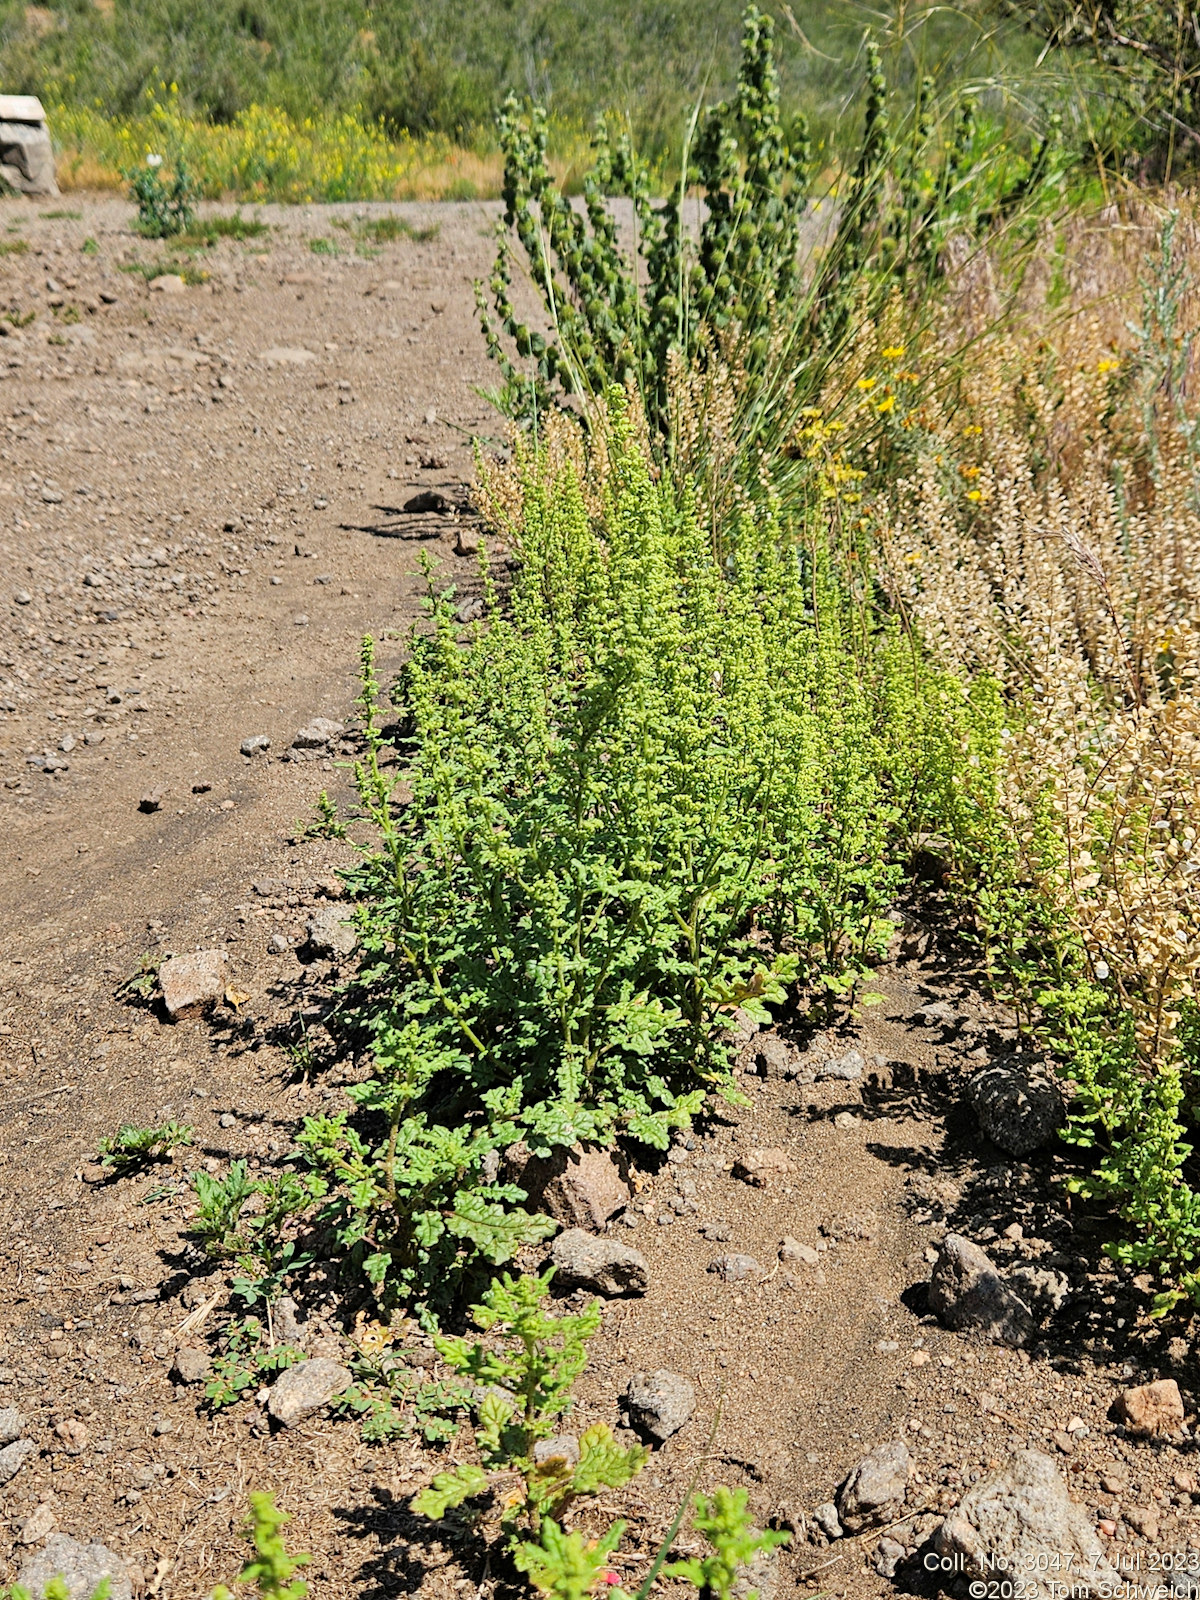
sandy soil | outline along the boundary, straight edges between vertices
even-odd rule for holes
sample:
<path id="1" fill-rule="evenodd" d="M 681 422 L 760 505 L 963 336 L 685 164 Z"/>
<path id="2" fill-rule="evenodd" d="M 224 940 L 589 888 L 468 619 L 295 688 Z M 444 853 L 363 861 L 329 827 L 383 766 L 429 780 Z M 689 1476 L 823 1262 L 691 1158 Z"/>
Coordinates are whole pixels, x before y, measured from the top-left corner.
<path id="1" fill-rule="evenodd" d="M 280 760 L 312 717 L 350 714 L 359 637 L 370 630 L 393 666 L 422 591 L 420 552 L 469 597 L 475 564 L 455 551 L 462 519 L 399 509 L 423 488 L 459 500 L 472 475 L 472 438 L 503 431 L 475 388 L 492 380 L 474 321 L 471 282 L 490 266 L 493 206 L 265 208 L 269 236 L 197 256 L 208 282 L 168 294 L 121 267 L 162 259 L 162 249 L 132 235 L 124 203 L 70 198 L 75 217 L 17 200 L 0 203 L 0 243 L 29 242 L 0 259 L 0 558 L 0 805 L 7 845 L 0 897 L 0 1403 L 20 1406 L 39 1452 L 0 1493 L 0 1555 L 11 1577 L 50 1527 L 111 1545 L 150 1594 L 195 1597 L 236 1572 L 246 1489 L 270 1486 L 296 1520 L 289 1543 L 311 1552 L 314 1595 L 500 1594 L 481 1530 L 460 1519 L 432 1529 L 405 1508 L 445 1455 L 413 1442 L 364 1445 L 353 1421 L 326 1418 L 274 1432 L 255 1396 L 218 1415 L 170 1372 L 181 1325 L 214 1282 L 186 1239 L 187 1169 L 276 1160 L 303 1111 L 340 1098 L 337 1067 L 306 1082 L 295 1051 L 307 1038 L 321 1057 L 334 967 L 295 956 L 307 913 L 333 895 L 345 847 L 303 835 L 317 792 L 346 793 L 337 759 Z M 1050 1451 L 1085 1504 L 1135 1549 L 1184 1547 L 1194 1523 L 1191 1437 L 1135 1444 L 1107 1417 L 1118 1388 L 1138 1377 L 1175 1375 L 1191 1397 L 1190 1338 L 1146 1319 L 1148 1285 L 1102 1262 L 1102 1222 L 1063 1202 L 1064 1156 L 1045 1152 L 1018 1164 L 982 1140 L 960 1092 L 967 1073 L 1014 1043 L 1009 1020 L 977 999 L 968 966 L 925 897 L 932 942 L 879 976 L 885 1002 L 844 1035 L 869 1061 L 860 1084 L 803 1084 L 746 1073 L 746 1105 L 716 1118 L 652 1174 L 615 1232 L 647 1255 L 652 1285 L 645 1297 L 609 1303 L 573 1423 L 620 1420 L 616 1399 L 635 1370 L 670 1367 L 696 1383 L 697 1415 L 609 1507 L 629 1519 L 623 1575 L 638 1576 L 691 1482 L 744 1484 L 758 1515 L 794 1529 L 775 1592 L 880 1595 L 894 1586 L 871 1566 L 878 1535 L 828 1543 L 811 1516 L 867 1447 L 903 1433 L 918 1460 L 904 1537 L 913 1547 L 969 1484 L 1022 1443 Z M 950 1334 L 926 1313 L 922 1285 L 947 1226 L 969 1234 L 1005 1265 L 1024 1259 L 1065 1271 L 1072 1297 L 1026 1353 Z M 223 947 L 241 1009 L 174 1025 L 116 995 L 143 960 L 202 947 Z M 197 1147 L 168 1170 L 116 1183 L 91 1182 L 98 1142 L 120 1124 L 171 1116 L 195 1125 Z M 389 209 L 438 234 L 355 254 L 356 219 Z M 764 1191 L 731 1176 L 737 1155 L 754 1146 L 786 1149 L 793 1170 Z M 708 1267 L 725 1250 L 751 1253 L 767 1270 L 763 1280 L 728 1284 Z M 790 1270 L 776 1256 L 785 1235 L 820 1250 L 820 1267 Z M 336 1306 L 314 1305 L 311 1326 L 331 1351 L 345 1330 Z M 268 736 L 269 755 L 242 756 L 242 740 Z M 895 1583 L 923 1587 L 911 1564 Z"/>

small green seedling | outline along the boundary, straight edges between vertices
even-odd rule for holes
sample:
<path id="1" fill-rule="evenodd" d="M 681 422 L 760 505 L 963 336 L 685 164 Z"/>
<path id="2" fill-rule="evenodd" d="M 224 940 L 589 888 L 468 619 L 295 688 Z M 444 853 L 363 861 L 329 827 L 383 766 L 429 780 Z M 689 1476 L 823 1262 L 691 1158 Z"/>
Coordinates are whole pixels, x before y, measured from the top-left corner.
<path id="1" fill-rule="evenodd" d="M 301 1600 L 309 1592 L 307 1583 L 294 1575 L 312 1559 L 308 1554 L 292 1556 L 287 1552 L 280 1530 L 291 1518 L 274 1505 L 274 1493 L 260 1491 L 249 1494 L 250 1510 L 245 1527 L 246 1535 L 253 1544 L 256 1554 L 244 1567 L 236 1580 L 237 1584 L 253 1584 L 262 1600 Z M 232 1592 L 221 1584 L 213 1591 L 213 1600 L 233 1600 Z"/>
<path id="2" fill-rule="evenodd" d="M 141 1169 L 151 1164 L 168 1160 L 175 1149 L 190 1146 L 193 1142 L 193 1128 L 172 1120 L 155 1127 L 140 1127 L 130 1124 L 122 1125 L 114 1136 L 101 1142 L 100 1151 L 103 1165 L 122 1175 Z"/>
<path id="3" fill-rule="evenodd" d="M 546 1519 L 557 1519 L 578 1498 L 625 1485 L 643 1468 L 649 1452 L 640 1445 L 622 1449 L 605 1423 L 594 1424 L 581 1434 L 576 1465 L 559 1455 L 538 1463 L 534 1458 L 534 1445 L 554 1434 L 559 1418 L 570 1408 L 572 1386 L 586 1365 L 588 1343 L 600 1326 L 600 1311 L 594 1301 L 580 1314 L 555 1315 L 544 1307 L 553 1270 L 539 1277 L 506 1275 L 494 1283 L 472 1314 L 481 1330 L 507 1335 L 506 1347 L 494 1350 L 464 1337 L 435 1335 L 435 1346 L 447 1365 L 488 1391 L 479 1408 L 476 1443 L 483 1466 L 465 1462 L 441 1474 L 411 1502 L 413 1511 L 439 1520 L 448 1510 L 489 1491 L 488 1469 L 519 1474 L 525 1487 L 507 1498 L 502 1520 L 513 1546 L 526 1529 L 537 1535 Z"/>

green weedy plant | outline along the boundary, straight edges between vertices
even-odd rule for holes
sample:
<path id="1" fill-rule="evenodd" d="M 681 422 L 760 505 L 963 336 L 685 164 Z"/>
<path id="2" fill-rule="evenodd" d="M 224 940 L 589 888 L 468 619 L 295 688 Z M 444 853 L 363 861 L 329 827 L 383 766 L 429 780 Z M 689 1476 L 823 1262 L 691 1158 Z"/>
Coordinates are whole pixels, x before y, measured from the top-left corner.
<path id="1" fill-rule="evenodd" d="M 245 1160 L 234 1161 L 223 1179 L 199 1170 L 190 1175 L 198 1203 L 190 1230 L 212 1258 L 233 1263 L 238 1272 L 233 1288 L 250 1306 L 260 1299 L 269 1304 L 281 1293 L 284 1278 L 311 1265 L 312 1255 L 304 1251 L 289 1228 L 294 1220 L 308 1215 L 325 1194 L 327 1185 L 318 1173 L 283 1171 L 272 1176 L 250 1178 Z"/>
<path id="2" fill-rule="evenodd" d="M 273 1492 L 257 1491 L 249 1495 L 250 1510 L 246 1525 L 246 1534 L 253 1544 L 255 1555 L 243 1568 L 236 1581 L 240 1584 L 254 1584 L 261 1600 L 301 1600 L 308 1594 L 308 1584 L 295 1574 L 312 1559 L 307 1555 L 292 1556 L 287 1552 L 280 1530 L 291 1518 L 275 1506 Z M 220 1584 L 213 1592 L 213 1600 L 233 1600 L 232 1591 Z"/>
<path id="3" fill-rule="evenodd" d="M 268 1330 L 257 1317 L 250 1316 L 231 1322 L 222 1332 L 224 1349 L 211 1363 L 211 1376 L 205 1387 L 205 1394 L 215 1411 L 237 1403 L 248 1390 L 256 1388 L 304 1358 L 304 1352 L 284 1343 L 275 1343 L 268 1338 Z"/>
<path id="4" fill-rule="evenodd" d="M 621 1450 L 606 1424 L 595 1424 L 580 1435 L 577 1465 L 557 1456 L 539 1464 L 534 1459 L 534 1445 L 554 1434 L 571 1403 L 571 1389 L 586 1365 L 588 1343 L 601 1323 L 595 1301 L 579 1314 L 553 1315 L 545 1306 L 553 1271 L 539 1277 L 505 1278 L 494 1283 L 472 1316 L 484 1333 L 500 1333 L 508 1342 L 500 1349 L 461 1337 L 436 1336 L 437 1349 L 448 1365 L 486 1391 L 478 1409 L 476 1441 L 482 1465 L 463 1463 L 441 1474 L 411 1502 L 415 1513 L 435 1518 L 490 1491 L 489 1471 L 518 1476 L 524 1488 L 505 1495 L 500 1521 L 512 1561 L 540 1593 L 561 1600 L 586 1600 L 601 1582 L 616 1600 L 630 1600 L 608 1563 L 626 1529 L 619 1520 L 597 1539 L 563 1527 L 561 1518 L 579 1498 L 622 1487 L 642 1469 L 650 1453 L 642 1445 Z M 664 1566 L 664 1555 L 683 1517 L 683 1508 L 633 1600 L 645 1600 L 659 1572 L 693 1582 L 711 1600 L 728 1600 L 754 1554 L 787 1542 L 788 1534 L 755 1531 L 749 1519 L 746 1491 L 721 1488 L 695 1501 L 694 1522 L 711 1547 L 709 1556 Z"/>
<path id="5" fill-rule="evenodd" d="M 663 1150 L 712 1093 L 734 1094 L 723 1039 L 735 1007 L 765 1021 L 797 977 L 844 1001 L 894 930 L 886 914 L 903 870 L 887 858 L 895 839 L 941 822 L 931 768 L 951 765 L 963 715 L 899 637 L 855 622 L 820 544 L 800 549 L 778 515 L 742 513 L 736 529 L 737 562 L 722 571 L 688 493 L 655 476 L 620 395 L 613 394 L 602 514 L 591 517 L 577 474 L 536 451 L 522 456 L 521 566 L 509 604 L 464 638 L 448 597 L 434 593 L 395 695 L 402 735 L 396 763 L 386 762 L 372 645 L 365 646 L 362 715 L 366 753 L 356 768 L 362 815 L 376 831 L 352 877 L 363 935 L 360 1017 L 373 1036 L 373 1077 L 348 1091 L 352 1110 L 308 1119 L 297 1142 L 329 1188 L 323 1216 L 386 1301 L 451 1297 L 473 1265 L 500 1265 L 549 1226 L 521 1209 L 522 1191 L 499 1180 L 502 1150 L 520 1138 L 541 1156 L 562 1145 L 627 1137 Z"/>
<path id="6" fill-rule="evenodd" d="M 131 196 L 138 204 L 138 213 L 135 225 L 138 232 L 149 238 L 167 238 L 187 233 L 193 227 L 195 218 L 194 205 L 198 193 L 181 155 L 175 158 L 169 182 L 163 176 L 163 157 L 151 153 L 141 165 L 123 174 L 130 185 Z"/>
<path id="7" fill-rule="evenodd" d="M 692 1582 L 701 1593 L 713 1600 L 731 1600 L 735 1586 L 756 1553 L 776 1548 L 788 1542 L 787 1532 L 756 1531 L 751 1524 L 748 1513 L 748 1497 L 746 1489 L 731 1490 L 723 1486 L 716 1489 L 712 1497 L 698 1496 L 694 1508 L 694 1526 L 709 1542 L 712 1551 L 708 1556 L 671 1563 L 663 1569 L 664 1575 Z M 757 1591 L 749 1590 L 743 1600 L 757 1600 Z"/>
<path id="8" fill-rule="evenodd" d="M 382 1301 L 402 1296 L 438 1302 L 453 1293 L 463 1267 L 478 1262 L 501 1266 L 524 1244 L 537 1243 L 556 1229 L 552 1220 L 523 1211 L 524 1192 L 514 1185 L 497 1182 L 487 1169 L 499 1163 L 499 1152 L 517 1137 L 517 1124 L 501 1115 L 482 1125 L 444 1123 L 418 1106 L 440 1072 L 452 1072 L 460 1060 L 458 1053 L 438 1046 L 437 1037 L 414 1022 L 378 1033 L 375 1077 L 346 1089 L 350 1099 L 379 1135 L 359 1131 L 346 1113 L 306 1118 L 297 1142 L 335 1197 L 325 1211 L 341 1247 L 372 1283 Z"/>
<path id="9" fill-rule="evenodd" d="M 824 195 L 815 190 L 821 176 L 803 119 L 784 129 L 770 20 L 751 5 L 744 14 L 741 65 L 734 97 L 695 115 L 684 139 L 680 173 L 662 203 L 653 202 L 650 172 L 609 118 L 597 133 L 595 166 L 584 178 L 585 213 L 572 206 L 549 171 L 546 115 L 536 106 L 526 115 L 511 97 L 498 119 L 505 158 L 505 213 L 489 295 L 479 283 L 476 295 L 484 337 L 504 379 L 500 402 L 520 415 L 538 414 L 566 396 L 601 397 L 610 383 L 639 390 L 653 434 L 671 437 L 680 374 L 721 360 L 737 372 L 742 487 L 754 486 L 756 445 L 781 443 L 823 388 L 838 356 L 895 291 L 909 291 L 915 309 L 939 271 L 944 244 L 955 232 L 978 234 L 1038 202 L 1056 177 L 1057 121 L 1024 162 L 1014 161 L 1005 141 L 981 138 L 969 98 L 947 118 L 928 79 L 920 85 L 914 108 L 894 131 L 888 126 L 888 89 L 877 48 L 867 41 L 867 91 L 859 156 Z M 816 198 L 838 219 L 812 273 L 801 271 L 800 221 Z M 518 318 L 512 297 L 514 257 L 538 291 L 551 332 L 544 335 Z M 635 222 L 635 259 L 623 253 L 607 196 L 630 198 Z M 702 209 L 698 235 L 682 226 L 683 197 L 698 191 Z M 695 441 L 689 439 L 682 470 L 696 470 Z"/>
<path id="10" fill-rule="evenodd" d="M 193 1144 L 193 1128 L 172 1120 L 164 1124 L 150 1128 L 127 1124 L 121 1126 L 115 1135 L 100 1142 L 101 1163 L 118 1175 L 125 1175 L 154 1163 L 169 1160 L 174 1150 Z"/>
<path id="11" fill-rule="evenodd" d="M 46 1583 L 43 1592 L 43 1600 L 71 1600 L 70 1590 L 63 1575 L 58 1573 Z M 15 1584 L 10 1587 L 6 1586 L 0 1591 L 3 1600 L 33 1600 L 31 1593 L 23 1585 Z M 111 1580 L 105 1576 L 87 1598 L 87 1600 L 108 1600 L 111 1592 Z"/>
<path id="12" fill-rule="evenodd" d="M 540 1463 L 534 1460 L 534 1445 L 554 1434 L 560 1418 L 570 1408 L 572 1387 L 586 1365 L 588 1342 L 600 1326 L 600 1313 L 595 1301 L 579 1314 L 554 1315 L 545 1306 L 553 1271 L 538 1277 L 500 1278 L 471 1313 L 483 1332 L 499 1333 L 510 1342 L 499 1350 L 462 1337 L 435 1335 L 435 1345 L 446 1364 L 487 1391 L 479 1405 L 476 1441 L 483 1466 L 465 1462 L 439 1475 L 411 1502 L 413 1511 L 434 1519 L 489 1490 L 488 1469 L 518 1474 L 524 1489 L 506 1497 L 502 1520 L 511 1547 L 520 1548 L 523 1531 L 538 1535 L 546 1519 L 557 1519 L 578 1498 L 595 1494 L 603 1487 L 619 1489 L 640 1471 L 649 1454 L 643 1446 L 619 1447 L 606 1424 L 595 1424 L 580 1435 L 578 1464 L 557 1456 Z"/>

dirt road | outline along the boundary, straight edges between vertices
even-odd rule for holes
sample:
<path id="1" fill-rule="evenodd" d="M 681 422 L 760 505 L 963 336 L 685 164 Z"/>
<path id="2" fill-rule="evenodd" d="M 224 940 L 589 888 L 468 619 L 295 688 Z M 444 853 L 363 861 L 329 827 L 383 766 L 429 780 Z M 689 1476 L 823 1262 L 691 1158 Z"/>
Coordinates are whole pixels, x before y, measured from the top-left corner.
<path id="1" fill-rule="evenodd" d="M 278 1488 L 317 1595 L 503 1593 L 468 1528 L 441 1539 L 404 1509 L 437 1460 L 417 1442 L 364 1445 L 351 1419 L 274 1431 L 255 1395 L 216 1416 L 170 1369 L 184 1323 L 200 1338 L 215 1279 L 186 1240 L 189 1165 L 274 1161 L 304 1110 L 341 1100 L 337 1076 L 304 1071 L 336 967 L 296 957 L 306 917 L 336 895 L 343 845 L 303 835 L 318 792 L 345 793 L 338 737 L 294 751 L 298 730 L 351 711 L 359 638 L 371 631 L 394 663 L 421 593 L 420 553 L 469 597 L 476 572 L 453 512 L 402 511 L 423 490 L 457 504 L 472 472 L 472 437 L 502 431 L 475 388 L 492 380 L 474 321 L 471 282 L 490 267 L 492 207 L 266 209 L 267 235 L 198 254 L 199 285 L 147 285 L 163 249 L 133 235 L 127 205 L 73 200 L 74 216 L 16 201 L 0 202 L 0 558 L 0 816 L 6 839 L 0 905 L 0 1217 L 0 1403 L 19 1405 L 37 1452 L 0 1492 L 0 1545 L 11 1575 L 53 1530 L 102 1540 L 127 1561 L 138 1592 L 195 1597 L 236 1572 L 246 1489 Z M 1017 1442 L 1053 1451 L 1097 1516 L 1112 1509 L 1113 1472 L 1183 1540 L 1191 1514 L 1166 1451 L 1140 1455 L 1105 1418 L 1115 1387 L 1138 1371 L 1188 1371 L 1159 1330 L 1137 1332 L 1145 1293 L 1098 1261 L 1096 1233 L 1050 1198 L 1061 1157 L 1015 1162 L 981 1140 L 961 1105 L 962 1076 L 1013 1043 L 1004 1016 L 978 1003 L 937 941 L 929 953 L 880 977 L 887 1002 L 837 1048 L 858 1047 L 868 1067 L 860 1080 L 817 1084 L 747 1074 L 747 1101 L 643 1183 L 619 1235 L 645 1252 L 653 1285 L 644 1299 L 611 1304 L 581 1393 L 580 1421 L 620 1421 L 615 1398 L 635 1370 L 669 1367 L 695 1380 L 698 1413 L 623 1499 L 631 1575 L 640 1570 L 693 1476 L 748 1486 L 756 1512 L 797 1530 L 778 1595 L 809 1574 L 823 1593 L 882 1593 L 871 1540 L 830 1546 L 810 1515 L 867 1447 L 903 1433 L 916 1457 L 908 1541 Z M 923 1313 L 920 1286 L 947 1226 L 969 1230 L 1006 1262 L 1031 1261 L 1068 1276 L 1076 1309 L 1029 1353 L 967 1343 Z M 238 1010 L 174 1025 L 116 994 L 143 961 L 203 947 L 223 949 Z M 146 1124 L 172 1115 L 196 1127 L 196 1148 L 164 1173 L 114 1184 L 90 1181 L 99 1141 L 124 1121 Z M 750 1147 L 784 1150 L 792 1170 L 780 1186 L 751 1190 L 730 1171 Z M 307 1305 L 309 1352 L 344 1353 L 345 1316 L 332 1301 Z M 387 209 L 437 236 L 371 245 L 362 221 Z M 711 1266 L 724 1251 L 752 1254 L 764 1272 L 729 1284 Z M 785 1271 L 776 1254 L 785 1235 L 803 1242 L 820 1266 Z"/>

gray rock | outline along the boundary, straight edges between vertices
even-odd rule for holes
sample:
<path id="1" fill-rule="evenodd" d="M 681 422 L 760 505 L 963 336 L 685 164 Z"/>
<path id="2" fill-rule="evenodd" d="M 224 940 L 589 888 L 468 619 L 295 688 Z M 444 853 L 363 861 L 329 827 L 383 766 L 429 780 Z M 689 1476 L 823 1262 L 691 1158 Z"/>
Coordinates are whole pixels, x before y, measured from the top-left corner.
<path id="1" fill-rule="evenodd" d="M 0 1445 L 6 1445 L 19 1438 L 25 1427 L 25 1420 L 21 1412 L 15 1407 L 10 1406 L 0 1409 Z"/>
<path id="2" fill-rule="evenodd" d="M 571 1467 L 579 1463 L 580 1453 L 578 1440 L 575 1436 L 563 1434 L 539 1441 L 533 1447 L 533 1460 L 539 1464 L 553 1459 L 564 1459 Z"/>
<path id="3" fill-rule="evenodd" d="M 210 1353 L 206 1348 L 197 1346 L 183 1346 L 177 1350 L 172 1369 L 173 1374 L 184 1384 L 194 1384 L 206 1381 L 210 1370 Z"/>
<path id="4" fill-rule="evenodd" d="M 260 734 L 244 738 L 240 745 L 240 753 L 248 757 L 252 757 L 257 754 L 264 754 L 269 750 L 271 742 L 268 736 Z"/>
<path id="5" fill-rule="evenodd" d="M 713 1220 L 702 1223 L 699 1228 L 700 1235 L 713 1242 L 729 1242 L 732 1238 L 732 1229 L 730 1225 L 722 1221 Z"/>
<path id="6" fill-rule="evenodd" d="M 942 1244 L 929 1284 L 928 1301 L 931 1310 L 952 1328 L 977 1330 L 993 1341 L 1019 1347 L 1027 1342 L 1033 1330 L 1033 1318 L 1028 1306 L 1001 1278 L 983 1250 L 960 1235 L 948 1234 Z"/>
<path id="7" fill-rule="evenodd" d="M 1070 1285 L 1066 1275 L 1060 1271 L 1028 1264 L 1021 1264 L 1007 1271 L 1006 1281 L 1029 1306 L 1036 1316 L 1047 1317 L 1061 1310 L 1070 1295 Z"/>
<path id="8" fill-rule="evenodd" d="M 832 1057 L 823 1062 L 815 1073 L 818 1081 L 831 1079 L 835 1080 L 852 1081 L 862 1076 L 865 1069 L 865 1059 L 860 1051 L 852 1048 L 839 1056 Z"/>
<path id="9" fill-rule="evenodd" d="M 357 947 L 358 936 L 353 924 L 346 920 L 344 914 L 332 905 L 317 909 L 306 923 L 306 935 L 308 948 L 316 955 L 330 959 L 352 955 Z"/>
<path id="10" fill-rule="evenodd" d="M 271 1388 L 268 1400 L 268 1411 L 273 1418 L 285 1426 L 291 1426 L 318 1412 L 351 1385 L 352 1374 L 332 1359 L 318 1357 L 300 1362 L 284 1370 Z"/>
<path id="11" fill-rule="evenodd" d="M 708 1265 L 707 1272 L 718 1274 L 725 1282 L 741 1282 L 760 1279 L 766 1275 L 763 1266 L 753 1256 L 737 1253 L 730 1253 L 714 1258 Z"/>
<path id="12" fill-rule="evenodd" d="M 823 1503 L 815 1508 L 813 1514 L 813 1519 L 830 1540 L 842 1537 L 844 1531 L 839 1520 L 836 1506 L 832 1501 Z"/>
<path id="13" fill-rule="evenodd" d="M 57 1575 L 64 1579 L 69 1600 L 88 1600 L 103 1579 L 109 1579 L 109 1600 L 132 1600 L 132 1581 L 126 1565 L 118 1555 L 99 1542 L 84 1544 L 61 1533 L 53 1533 L 48 1537 L 42 1550 L 24 1562 L 16 1582 L 36 1600 L 44 1600 L 46 1587 Z"/>
<path id="14" fill-rule="evenodd" d="M 892 1537 L 886 1535 L 879 1539 L 872 1556 L 872 1563 L 876 1572 L 881 1576 L 889 1579 L 894 1577 L 897 1567 L 907 1554 L 905 1547 Z"/>
<path id="15" fill-rule="evenodd" d="M 649 1283 L 648 1265 L 641 1253 L 613 1239 L 598 1237 L 576 1228 L 566 1230 L 555 1240 L 550 1252 L 550 1260 L 556 1271 L 556 1280 L 561 1284 L 588 1289 L 609 1298 L 644 1293 Z"/>
<path id="16" fill-rule="evenodd" d="M 9 185 L 24 194 L 42 197 L 56 197 L 59 193 L 56 177 L 53 149 L 40 102 L 33 96 L 0 96 L 0 174 Z"/>
<path id="17" fill-rule="evenodd" d="M 1097 1591 L 1119 1594 L 1120 1577 L 1109 1562 L 1086 1507 L 1072 1503 L 1065 1483 L 1052 1459 L 1037 1451 L 1018 1452 L 1002 1470 L 970 1489 L 933 1537 L 937 1553 L 961 1563 L 960 1571 L 986 1579 L 998 1570 L 1021 1575 L 1026 1595 L 1050 1598 L 1051 1591 L 1061 1592 L 1063 1573 L 1070 1573 L 1074 1596 Z"/>
<path id="18" fill-rule="evenodd" d="M 685 1377 L 662 1368 L 650 1374 L 640 1372 L 633 1375 L 621 1401 L 632 1426 L 659 1443 L 663 1443 L 681 1429 L 691 1418 L 695 1410 L 696 1398 L 694 1385 Z"/>
<path id="19" fill-rule="evenodd" d="M 779 1261 L 791 1265 L 800 1265 L 808 1267 L 818 1267 L 820 1263 L 820 1254 L 815 1248 L 803 1243 L 788 1234 L 781 1242 L 779 1252 Z"/>
<path id="20" fill-rule="evenodd" d="M 8 1483 L 21 1469 L 29 1459 L 37 1453 L 37 1448 L 32 1440 L 20 1438 L 0 1449 L 0 1485 Z"/>
<path id="21" fill-rule="evenodd" d="M 1038 1059 L 1014 1056 L 988 1065 L 968 1081 L 967 1093 L 985 1136 L 1008 1153 L 1020 1158 L 1048 1143 L 1062 1126 L 1065 1116 L 1063 1098 L 1058 1084 Z"/>
<path id="22" fill-rule="evenodd" d="M 765 1033 L 756 1045 L 754 1060 L 757 1073 L 766 1079 L 788 1079 L 794 1077 L 797 1069 L 797 1057 L 794 1048 L 776 1033 Z"/>
<path id="23" fill-rule="evenodd" d="M 325 747 L 332 741 L 341 737 L 344 732 L 344 724 L 323 717 L 315 717 L 305 727 L 299 730 L 293 740 L 293 748 L 302 749 L 319 749 Z"/>
<path id="24" fill-rule="evenodd" d="M 173 1021 L 200 1012 L 223 997 L 225 982 L 224 967 L 226 956 L 224 951 L 207 950 L 170 958 L 158 970 L 158 980 L 167 1014 Z"/>
<path id="25" fill-rule="evenodd" d="M 740 1564 L 731 1591 L 731 1600 L 749 1600 L 752 1595 L 758 1600 L 775 1600 L 779 1592 L 779 1577 L 780 1553 L 778 1549 L 757 1551 L 748 1563 Z"/>
<path id="26" fill-rule="evenodd" d="M 836 1498 L 839 1520 L 845 1530 L 855 1533 L 866 1527 L 892 1520 L 901 1507 L 915 1464 L 906 1444 L 901 1438 L 881 1443 L 857 1463 L 839 1487 Z"/>

